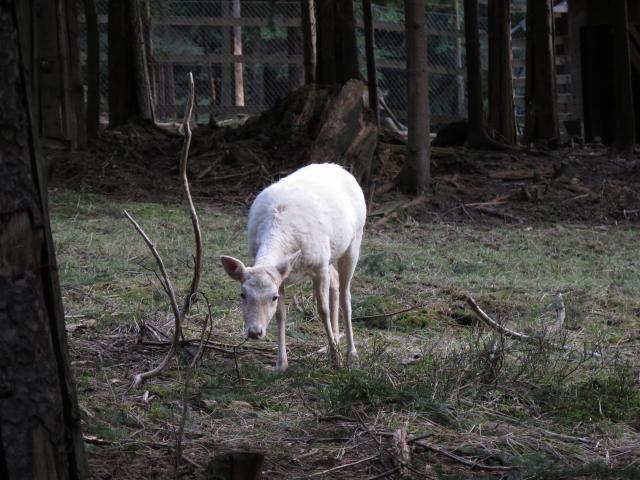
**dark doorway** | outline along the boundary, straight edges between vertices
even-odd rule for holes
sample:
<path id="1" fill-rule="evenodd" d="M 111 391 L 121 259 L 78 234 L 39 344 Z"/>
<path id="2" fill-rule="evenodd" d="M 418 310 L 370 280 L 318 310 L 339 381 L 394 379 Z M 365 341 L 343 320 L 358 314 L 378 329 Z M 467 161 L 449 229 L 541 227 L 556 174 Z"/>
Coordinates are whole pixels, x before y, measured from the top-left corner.
<path id="1" fill-rule="evenodd" d="M 584 121 L 586 141 L 594 141 L 598 136 L 605 145 L 610 145 L 614 140 L 616 124 L 615 109 L 615 95 L 613 27 L 605 25 L 592 25 L 581 28 L 581 45 Z M 632 80 L 633 84 L 637 134 L 640 132 L 640 72 L 632 63 Z M 632 41 L 631 48 L 635 49 Z"/>
<path id="2" fill-rule="evenodd" d="M 581 28 L 581 42 L 584 124 L 586 140 L 592 142 L 599 136 L 603 144 L 611 144 L 615 134 L 615 97 L 614 93 L 613 30 L 611 26 L 590 25 Z"/>

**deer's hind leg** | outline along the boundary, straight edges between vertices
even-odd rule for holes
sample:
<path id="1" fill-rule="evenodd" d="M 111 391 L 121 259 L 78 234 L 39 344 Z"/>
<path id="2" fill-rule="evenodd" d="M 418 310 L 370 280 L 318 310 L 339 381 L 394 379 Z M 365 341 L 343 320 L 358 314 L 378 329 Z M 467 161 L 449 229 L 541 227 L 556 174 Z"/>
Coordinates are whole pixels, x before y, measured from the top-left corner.
<path id="1" fill-rule="evenodd" d="M 358 235 L 352 242 L 348 249 L 338 261 L 340 304 L 344 323 L 344 327 L 347 341 L 347 363 L 355 363 L 358 357 L 353 336 L 352 322 L 351 319 L 352 313 L 350 288 L 353 275 L 358 261 L 362 236 Z"/>
<path id="2" fill-rule="evenodd" d="M 339 311 L 340 307 L 339 298 L 339 276 L 338 272 L 334 266 L 329 266 L 330 279 L 329 302 L 331 324 L 334 341 L 338 346 L 341 337 L 339 330 Z"/>

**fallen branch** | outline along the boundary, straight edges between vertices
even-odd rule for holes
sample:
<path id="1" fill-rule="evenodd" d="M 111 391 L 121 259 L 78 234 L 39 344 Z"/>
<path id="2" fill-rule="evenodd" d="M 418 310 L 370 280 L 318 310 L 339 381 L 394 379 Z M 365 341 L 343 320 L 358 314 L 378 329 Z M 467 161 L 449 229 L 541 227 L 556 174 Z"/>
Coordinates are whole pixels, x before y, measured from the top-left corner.
<path id="1" fill-rule="evenodd" d="M 411 311 L 423 307 L 427 305 L 427 303 L 423 303 L 421 304 L 417 304 L 407 308 L 392 312 L 373 315 L 356 317 L 351 318 L 353 321 L 372 320 L 372 319 L 385 318 L 393 316 Z"/>
<path id="2" fill-rule="evenodd" d="M 528 335 L 511 330 L 503 326 L 492 318 L 486 313 L 481 308 L 471 296 L 467 296 L 466 300 L 476 315 L 486 324 L 493 329 L 506 336 L 523 341 L 532 341 L 534 338 Z"/>
<path id="3" fill-rule="evenodd" d="M 466 300 L 469 305 L 477 316 L 481 320 L 492 329 L 504 335 L 520 341 L 532 343 L 534 342 L 538 343 L 543 339 L 539 337 L 527 335 L 507 328 L 502 325 L 485 313 L 473 298 L 469 295 L 467 295 Z M 557 349 L 576 352 L 580 352 L 580 350 L 574 347 L 552 343 L 549 343 L 550 346 Z M 597 358 L 601 358 L 601 353 L 584 350 L 582 355 Z M 564 301 L 562 305 L 564 311 Z"/>
<path id="4" fill-rule="evenodd" d="M 477 206 L 472 204 L 465 204 L 466 207 L 472 208 L 477 211 L 488 215 L 503 219 L 505 222 L 509 220 L 515 223 L 522 223 L 525 221 L 521 218 L 493 208 L 481 206 Z"/>
<path id="5" fill-rule="evenodd" d="M 194 86 L 193 75 L 189 72 L 189 95 L 182 127 L 184 139 L 180 160 L 180 173 L 189 212 L 194 232 L 196 253 L 195 258 L 193 275 L 189 291 L 185 297 L 182 308 L 178 307 L 175 292 L 163 262 L 153 243 L 132 216 L 125 209 L 124 213 L 144 240 L 158 263 L 162 277 L 160 281 L 170 301 L 175 323 L 172 342 L 168 352 L 158 366 L 149 371 L 141 373 L 135 375 L 131 387 L 135 388 L 146 380 L 156 376 L 164 369 L 174 354 L 179 350 L 182 333 L 182 324 L 191 306 L 198 289 L 202 271 L 203 256 L 201 231 L 198 218 L 191 197 L 187 175 L 187 163 L 192 133 L 189 125 L 194 105 Z"/>
<path id="6" fill-rule="evenodd" d="M 474 461 L 469 460 L 445 450 L 428 444 L 421 440 L 412 442 L 413 445 L 418 446 L 424 449 L 446 457 L 472 469 L 488 471 L 506 471 L 517 470 L 518 466 L 496 466 L 488 465 Z"/>
<path id="7" fill-rule="evenodd" d="M 377 454 L 356 461 L 334 467 L 320 472 L 317 472 L 307 476 L 300 478 L 310 478 L 315 477 L 322 476 L 334 471 L 341 470 L 353 466 L 368 462 L 377 458 L 381 455 Z"/>

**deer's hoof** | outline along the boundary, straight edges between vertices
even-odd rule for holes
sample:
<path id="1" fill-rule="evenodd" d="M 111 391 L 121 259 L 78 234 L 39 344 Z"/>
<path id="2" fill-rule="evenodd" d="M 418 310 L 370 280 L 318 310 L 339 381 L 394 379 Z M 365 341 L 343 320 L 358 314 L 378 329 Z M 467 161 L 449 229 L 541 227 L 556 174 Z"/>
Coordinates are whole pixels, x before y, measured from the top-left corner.
<path id="1" fill-rule="evenodd" d="M 277 363 L 275 367 L 272 368 L 272 372 L 276 374 L 280 374 L 284 373 L 287 369 L 288 367 L 288 363 L 286 362 L 282 362 L 284 363 Z"/>
<path id="2" fill-rule="evenodd" d="M 359 358 L 357 352 L 353 351 L 354 352 L 348 352 L 347 355 L 347 365 L 350 366 L 358 366 L 359 364 Z"/>

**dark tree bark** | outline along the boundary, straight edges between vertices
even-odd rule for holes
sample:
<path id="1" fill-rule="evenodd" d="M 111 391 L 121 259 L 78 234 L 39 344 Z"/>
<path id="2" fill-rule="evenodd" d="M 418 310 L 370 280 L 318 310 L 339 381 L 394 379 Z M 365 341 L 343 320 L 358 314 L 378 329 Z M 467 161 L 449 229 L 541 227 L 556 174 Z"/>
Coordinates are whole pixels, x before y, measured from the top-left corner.
<path id="1" fill-rule="evenodd" d="M 527 0 L 526 59 L 525 110 L 524 142 L 528 143 L 537 139 L 551 139 L 559 136 L 559 124 L 556 89 L 554 36 L 554 29 L 552 5 L 552 0 Z"/>
<path id="2" fill-rule="evenodd" d="M 132 121 L 146 120 L 150 121 L 154 119 L 147 62 L 144 43 L 144 28 L 142 22 L 143 8 L 139 0 L 109 0 L 108 10 L 109 20 L 108 28 L 109 98 L 109 127 L 115 127 Z"/>
<path id="3" fill-rule="evenodd" d="M 399 189 L 407 193 L 418 195 L 423 193 L 430 182 L 430 142 L 429 96 L 427 62 L 427 39 L 425 5 L 424 0 L 405 0 L 405 26 L 407 46 L 407 92 L 409 101 L 407 109 L 408 139 L 406 160 L 395 182 Z"/>
<path id="4" fill-rule="evenodd" d="M 0 98 L 4 99 L 0 113 L 0 179 L 0 310 L 0 443 L 0 477 L 4 479 L 81 479 L 87 476 L 84 446 L 80 430 L 80 418 L 67 350 L 63 311 L 47 208 L 47 197 L 35 148 L 35 139 L 28 112 L 27 89 L 24 75 L 20 70 L 21 64 L 13 0 L 0 0 Z"/>
<path id="5" fill-rule="evenodd" d="M 303 49 L 304 69 L 304 78 L 305 84 L 313 83 L 315 79 L 316 59 L 314 46 L 315 38 L 314 32 L 315 28 L 315 2 L 312 0 L 301 0 L 302 34 Z"/>
<path id="6" fill-rule="evenodd" d="M 379 127 L 379 116 L 376 63 L 375 56 L 375 38 L 374 34 L 372 10 L 371 0 L 362 0 L 364 30 L 367 72 L 367 78 L 369 102 L 369 106 L 372 111 L 375 120 Z"/>
<path id="7" fill-rule="evenodd" d="M 133 36 L 131 30 L 128 1 L 116 0 L 108 0 L 108 80 L 109 127 L 115 127 L 127 123 L 132 119 L 136 119 L 140 117 L 138 108 L 136 104 L 135 76 L 133 69 Z"/>
<path id="8" fill-rule="evenodd" d="M 501 134 L 507 144 L 515 144 L 517 140 L 515 115 L 514 110 L 511 37 L 510 10 L 510 0 L 489 0 L 488 5 L 489 34 L 488 39 L 489 48 L 488 107 L 488 125 L 493 129 Z"/>
<path id="9" fill-rule="evenodd" d="M 146 32 L 148 29 L 149 20 L 148 13 L 144 0 L 129 0 L 130 4 L 130 9 L 131 29 L 133 36 L 133 56 L 134 64 L 133 68 L 135 77 L 136 97 L 140 115 L 145 120 L 155 121 L 155 116 L 153 98 L 151 87 L 151 78 L 148 60 L 149 51 Z"/>
<path id="10" fill-rule="evenodd" d="M 86 117 L 86 129 L 87 139 L 94 140 L 98 137 L 100 105 L 100 93 L 99 88 L 100 84 L 99 75 L 99 35 L 95 0 L 83 0 L 86 23 L 87 37 L 87 94 Z"/>
<path id="11" fill-rule="evenodd" d="M 84 90 L 80 72 L 80 60 L 78 30 L 78 6 L 76 0 L 70 0 L 66 2 L 66 17 L 68 29 L 69 71 L 69 78 L 71 102 L 73 107 L 73 131 L 72 142 L 73 146 L 82 149 L 86 148 L 87 142 L 87 136 L 85 127 L 86 123 L 86 114 L 84 96 Z"/>
<path id="12" fill-rule="evenodd" d="M 467 79 L 468 113 L 469 131 L 466 143 L 467 146 L 472 147 L 484 146 L 488 139 L 486 134 L 483 109 L 480 51 L 478 16 L 478 0 L 464 0 L 464 17 L 466 52 Z"/>
<path id="13" fill-rule="evenodd" d="M 636 140 L 635 135 L 636 128 L 635 121 L 633 90 L 631 76 L 630 44 L 629 37 L 629 24 L 627 0 L 615 0 L 614 50 L 615 74 L 616 124 L 616 133 L 613 145 L 620 150 L 632 150 Z"/>
<path id="14" fill-rule="evenodd" d="M 350 79 L 359 79 L 360 75 L 358 65 L 358 61 L 353 4 L 351 0 L 317 0 L 316 8 L 317 36 L 317 46 L 316 83 L 323 84 L 344 84 Z"/>
<path id="15" fill-rule="evenodd" d="M 243 63 L 239 62 L 234 64 L 234 82 L 235 104 L 237 106 L 245 106 L 244 72 Z M 239 26 L 233 26 L 233 55 L 242 55 L 242 28 Z M 241 9 L 240 0 L 233 0 L 232 5 L 232 14 L 233 18 L 241 18 Z"/>

